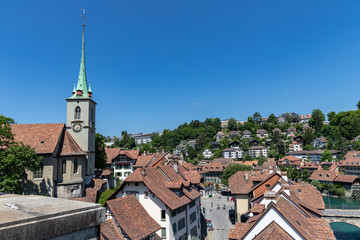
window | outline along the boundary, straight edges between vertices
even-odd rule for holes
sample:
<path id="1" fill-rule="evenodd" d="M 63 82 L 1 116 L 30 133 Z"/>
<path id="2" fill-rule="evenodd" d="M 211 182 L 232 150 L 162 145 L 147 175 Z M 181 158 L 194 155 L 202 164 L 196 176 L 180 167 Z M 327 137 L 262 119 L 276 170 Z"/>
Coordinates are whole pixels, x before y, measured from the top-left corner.
<path id="1" fill-rule="evenodd" d="M 34 173 L 34 178 L 43 178 L 43 164 L 41 163 L 39 167 L 39 170 L 36 170 Z"/>
<path id="2" fill-rule="evenodd" d="M 62 174 L 66 174 L 66 160 L 63 160 L 62 163 Z"/>
<path id="3" fill-rule="evenodd" d="M 122 177 L 122 173 L 120 171 L 119 173 L 118 171 L 117 176 Z"/>
<path id="4" fill-rule="evenodd" d="M 166 214 L 165 210 L 161 210 L 161 221 L 165 221 L 166 219 Z"/>
<path id="5" fill-rule="evenodd" d="M 192 224 L 196 219 L 196 212 L 194 212 L 190 214 L 190 224 Z"/>
<path id="6" fill-rule="evenodd" d="M 194 240 L 196 239 L 197 235 L 197 230 L 196 226 L 192 228 L 190 232 L 191 236 L 191 239 Z"/>
<path id="7" fill-rule="evenodd" d="M 183 218 L 179 220 L 178 223 L 178 231 L 182 230 L 185 226 L 185 218 Z"/>
<path id="8" fill-rule="evenodd" d="M 176 223 L 177 222 L 173 223 L 172 228 L 173 226 L 173 233 L 176 234 L 177 232 Z"/>
<path id="9" fill-rule="evenodd" d="M 139 198 L 139 193 L 135 191 L 126 191 L 126 196 L 131 195 L 135 195 L 138 200 Z"/>
<path id="10" fill-rule="evenodd" d="M 161 238 L 166 238 L 166 228 L 162 228 L 161 231 Z"/>
<path id="11" fill-rule="evenodd" d="M 189 207 L 189 208 L 193 208 L 191 207 L 195 206 L 195 202 L 196 204 L 195 200 L 194 200 L 190 202 Z"/>
<path id="12" fill-rule="evenodd" d="M 94 122 L 94 111 L 92 107 L 91 109 L 90 118 L 91 122 Z"/>
<path id="13" fill-rule="evenodd" d="M 80 119 L 81 117 L 81 109 L 78 105 L 75 109 L 75 119 Z"/>
<path id="14" fill-rule="evenodd" d="M 138 186 L 140 184 L 137 182 L 136 181 L 135 186 Z"/>
<path id="15" fill-rule="evenodd" d="M 76 174 L 78 171 L 78 162 L 76 158 L 74 161 L 74 169 L 73 173 Z"/>
<path id="16" fill-rule="evenodd" d="M 146 190 L 144 193 L 144 198 L 147 199 L 148 199 L 148 192 Z"/>

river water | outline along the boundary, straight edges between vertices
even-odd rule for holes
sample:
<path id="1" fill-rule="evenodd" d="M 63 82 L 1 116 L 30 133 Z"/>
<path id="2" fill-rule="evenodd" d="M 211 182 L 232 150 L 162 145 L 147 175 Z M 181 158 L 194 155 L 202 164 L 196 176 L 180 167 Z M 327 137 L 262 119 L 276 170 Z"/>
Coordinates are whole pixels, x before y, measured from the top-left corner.
<path id="1" fill-rule="evenodd" d="M 360 209 L 360 200 L 356 200 L 351 198 L 339 198 L 323 196 L 323 199 L 325 204 L 325 208 L 328 209 L 342 209 L 342 205 L 344 204 L 344 209 Z"/>
<path id="2" fill-rule="evenodd" d="M 338 222 L 334 223 L 331 223 L 330 225 L 332 229 L 337 240 L 360 240 L 360 228 L 350 224 Z M 326 209 L 342 209 L 344 206 L 344 209 L 360 209 L 360 200 L 357 200 L 349 198 L 338 198 L 323 196 L 323 198 L 325 205 Z"/>
<path id="3" fill-rule="evenodd" d="M 360 228 L 354 226 L 350 224 L 338 222 L 334 223 L 330 223 L 330 225 L 332 229 L 337 240 L 360 240 Z"/>

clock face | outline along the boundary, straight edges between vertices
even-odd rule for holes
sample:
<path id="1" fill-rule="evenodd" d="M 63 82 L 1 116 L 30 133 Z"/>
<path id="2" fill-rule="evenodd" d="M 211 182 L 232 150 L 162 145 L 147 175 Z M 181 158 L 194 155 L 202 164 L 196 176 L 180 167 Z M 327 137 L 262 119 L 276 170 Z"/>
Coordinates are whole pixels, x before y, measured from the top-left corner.
<path id="1" fill-rule="evenodd" d="M 76 132 L 80 132 L 82 129 L 82 125 L 79 123 L 74 123 L 72 126 L 73 131 Z"/>

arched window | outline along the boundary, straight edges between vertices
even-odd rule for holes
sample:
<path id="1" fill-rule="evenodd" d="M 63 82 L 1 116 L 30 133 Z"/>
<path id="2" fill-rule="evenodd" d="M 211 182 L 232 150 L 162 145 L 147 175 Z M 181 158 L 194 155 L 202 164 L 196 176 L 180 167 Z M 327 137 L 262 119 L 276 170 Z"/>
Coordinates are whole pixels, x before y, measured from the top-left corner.
<path id="1" fill-rule="evenodd" d="M 78 162 L 76 158 L 74 161 L 74 171 L 73 172 L 74 174 L 78 172 Z"/>
<path id="2" fill-rule="evenodd" d="M 75 119 L 80 119 L 81 117 L 81 109 L 78 105 L 75 109 Z"/>
<path id="3" fill-rule="evenodd" d="M 66 174 L 66 160 L 63 160 L 62 163 L 62 174 Z"/>

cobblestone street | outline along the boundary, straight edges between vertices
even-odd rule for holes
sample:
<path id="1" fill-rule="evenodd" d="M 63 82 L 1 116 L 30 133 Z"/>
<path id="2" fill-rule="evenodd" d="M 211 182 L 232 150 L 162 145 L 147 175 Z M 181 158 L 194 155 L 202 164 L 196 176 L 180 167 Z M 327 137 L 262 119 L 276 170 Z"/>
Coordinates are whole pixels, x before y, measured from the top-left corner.
<path id="1" fill-rule="evenodd" d="M 215 194 L 212 198 L 204 197 L 201 199 L 202 207 L 205 207 L 205 213 L 204 215 L 207 220 L 211 220 L 213 225 L 214 231 L 208 231 L 206 239 L 209 240 L 219 240 L 228 239 L 228 235 L 229 229 L 234 227 L 231 222 L 229 218 L 229 212 L 234 209 L 234 203 L 231 201 L 227 202 L 227 198 L 231 199 L 231 196 L 223 196 L 220 194 Z M 216 209 L 219 204 L 220 209 Z M 225 209 L 223 209 L 224 203 L 225 205 Z"/>

